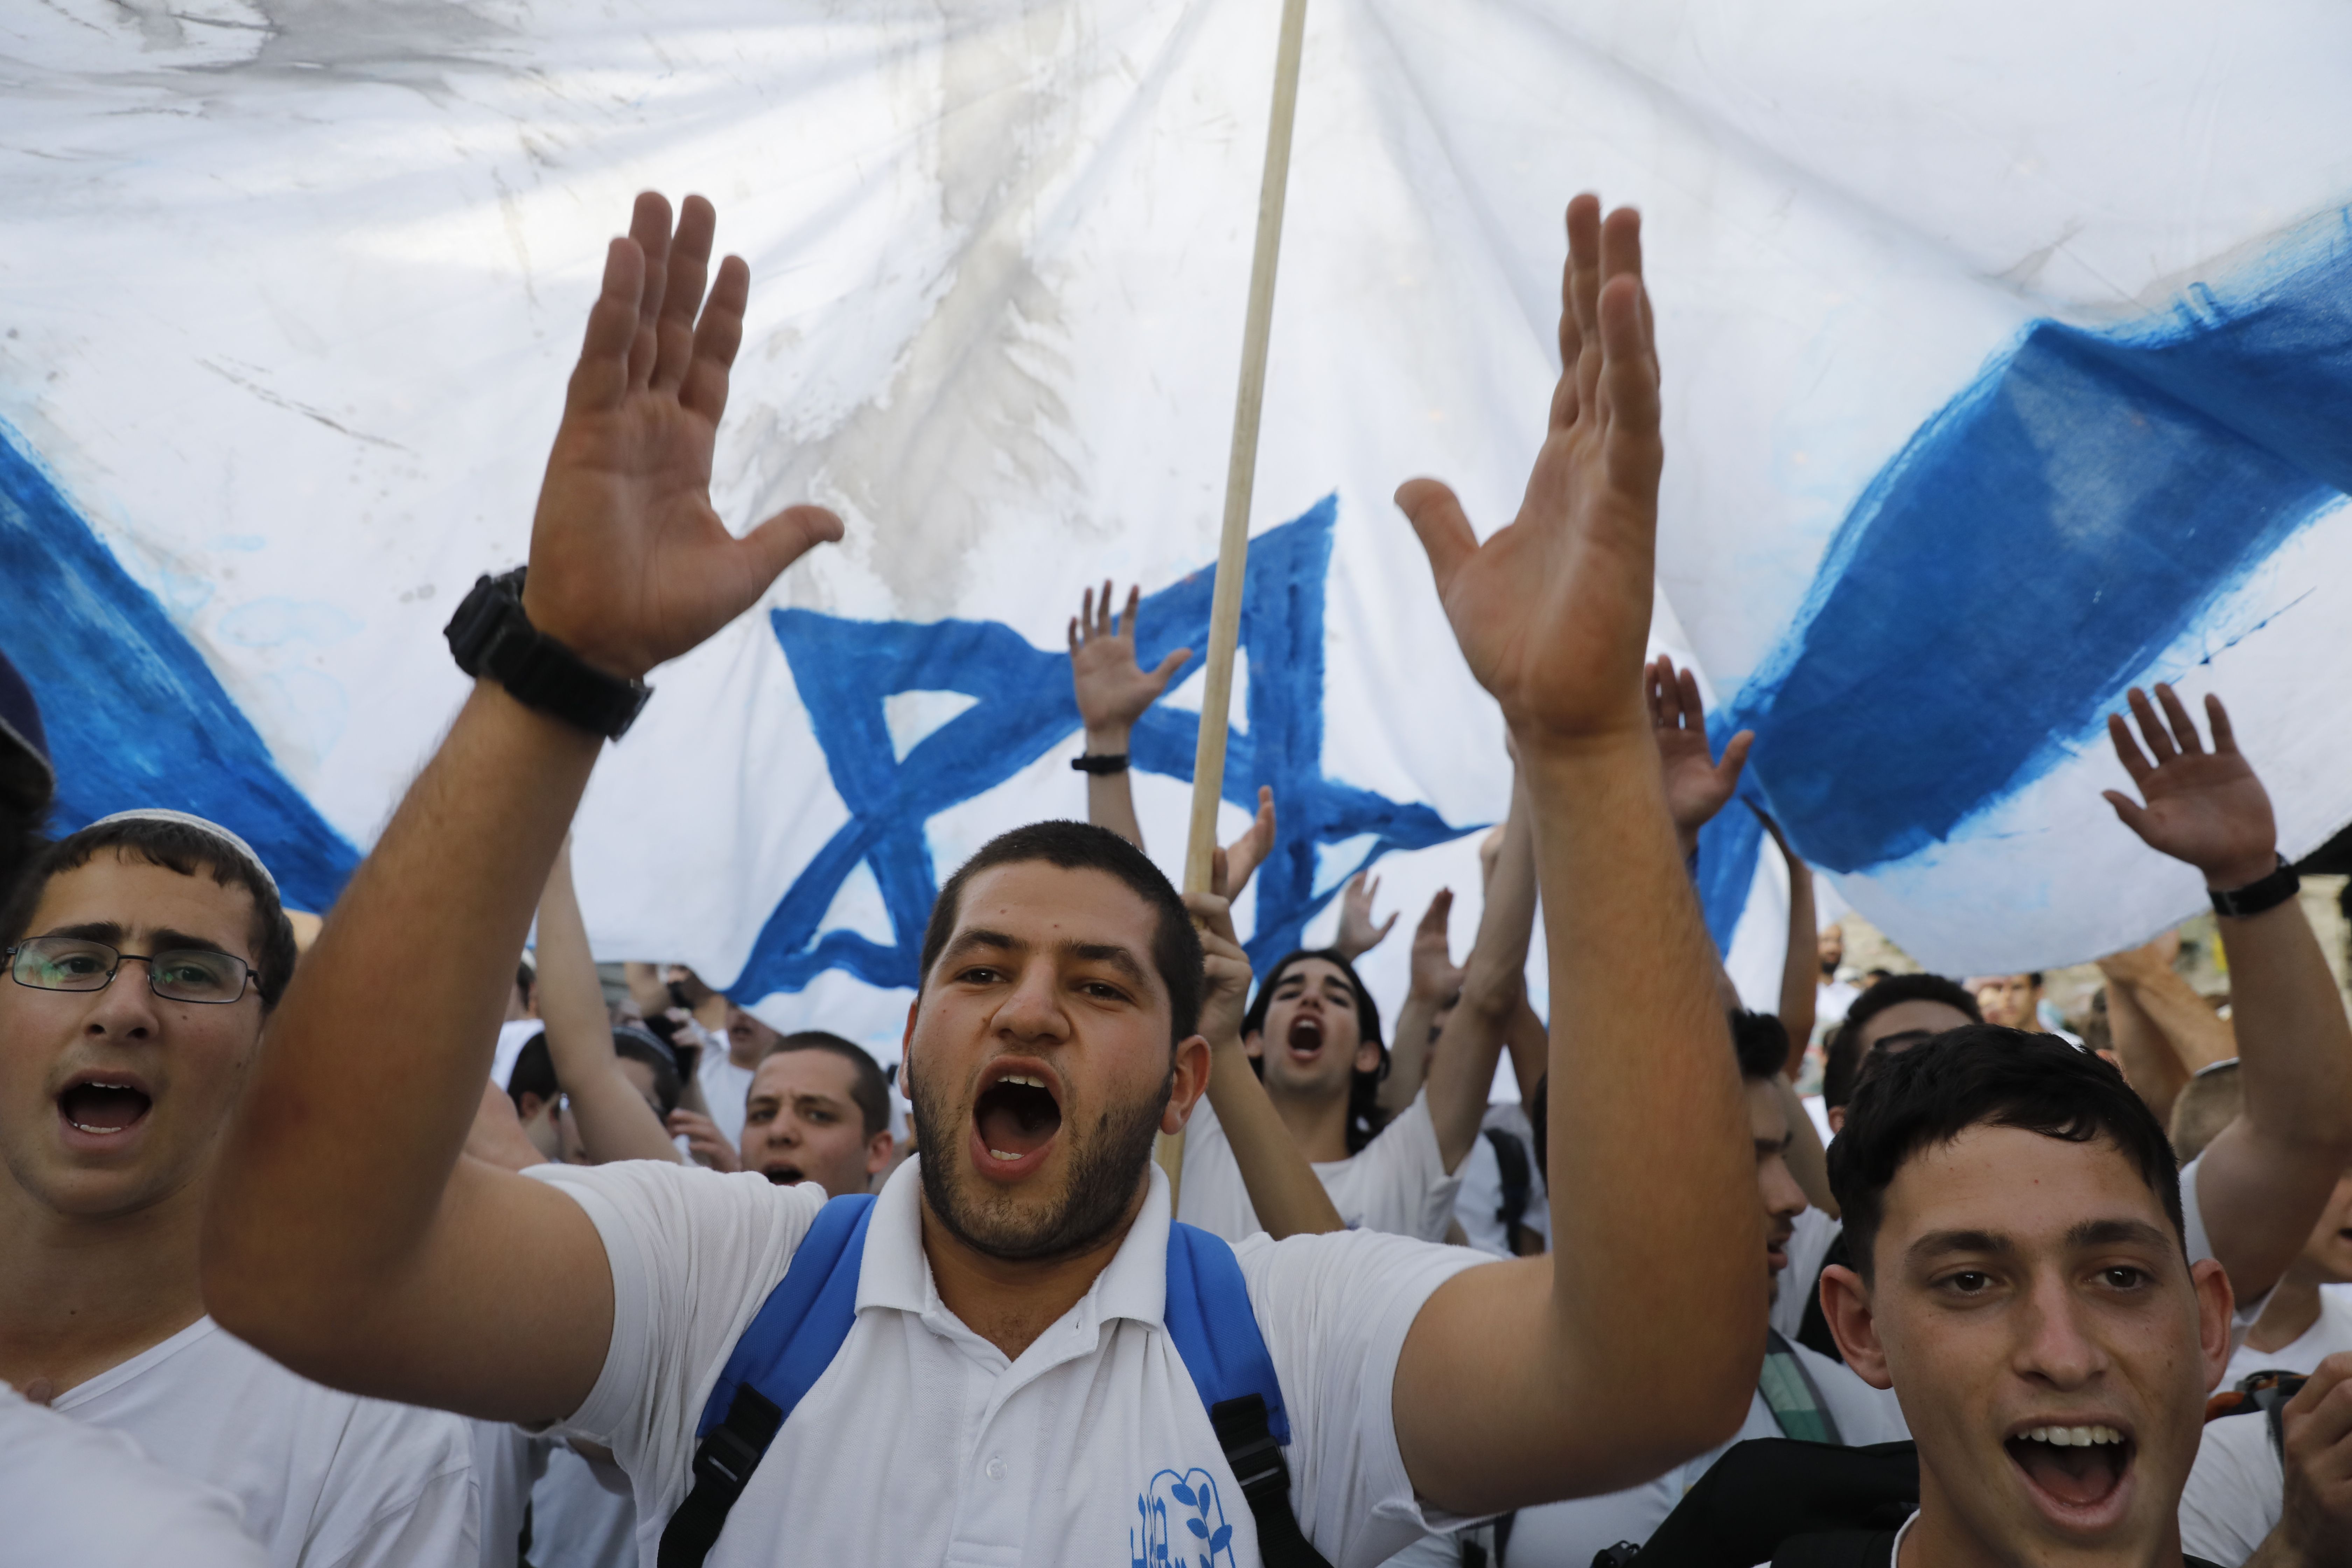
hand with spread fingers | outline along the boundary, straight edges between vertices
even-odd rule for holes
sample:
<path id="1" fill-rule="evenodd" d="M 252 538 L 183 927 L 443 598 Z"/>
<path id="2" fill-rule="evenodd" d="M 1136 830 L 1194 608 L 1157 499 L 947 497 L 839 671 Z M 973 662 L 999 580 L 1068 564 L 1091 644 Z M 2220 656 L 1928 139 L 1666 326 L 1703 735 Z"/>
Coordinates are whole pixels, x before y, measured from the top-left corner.
<path id="1" fill-rule="evenodd" d="M 1658 371 L 1650 304 L 1643 289 L 1639 214 L 1626 207 L 1603 216 L 1598 197 L 1585 194 L 1570 203 L 1559 336 L 1564 369 L 1552 400 L 1548 432 L 1516 519 L 1481 543 L 1453 491 L 1433 479 L 1410 479 L 1396 495 L 1428 554 L 1442 603 L 1473 674 L 1496 700 L 1522 746 L 1572 747 L 1600 740 L 1641 737 L 1650 729 L 1640 679 L 1652 603 L 1658 486 L 1662 462 Z"/>
<path id="2" fill-rule="evenodd" d="M 1667 803 L 1685 859 L 1696 850 L 1698 832 L 1731 800 L 1754 739 L 1753 731 L 1742 731 L 1728 739 L 1719 763 L 1713 756 L 1706 726 L 1706 709 L 1694 672 L 1677 668 L 1671 658 L 1663 655 L 1644 668 L 1644 684 L 1664 774 Z"/>
<path id="3" fill-rule="evenodd" d="M 1361 870 L 1349 880 L 1342 893 L 1340 917 L 1332 946 L 1352 962 L 1379 944 L 1395 925 L 1401 911 L 1391 911 L 1385 921 L 1375 921 L 1374 906 L 1381 882 Z"/>
<path id="4" fill-rule="evenodd" d="M 1221 851 L 1223 869 L 1217 873 L 1217 891 L 1228 901 L 1237 900 L 1257 869 L 1272 852 L 1276 828 L 1276 801 L 1271 786 L 1260 786 L 1258 808 L 1247 830 Z"/>
<path id="5" fill-rule="evenodd" d="M 1123 614 L 1114 616 L 1112 584 L 1106 579 L 1098 598 L 1091 588 L 1084 595 L 1081 615 L 1069 622 L 1068 640 L 1075 695 L 1090 748 L 1109 752 L 1124 750 L 1130 730 L 1192 656 L 1188 648 L 1173 649 L 1149 673 L 1140 668 L 1136 654 L 1136 620 L 1139 608 L 1139 587 L 1131 588 Z"/>
<path id="6" fill-rule="evenodd" d="M 2277 833 L 2271 802 L 2257 775 L 2237 748 L 2227 711 L 2217 695 L 2204 698 L 2213 746 L 2208 751 L 2188 710 L 2171 686 L 2158 682 L 2154 690 L 2163 714 L 2137 686 L 2127 695 L 2146 751 L 2121 715 L 2110 714 L 2107 726 L 2118 759 L 2145 800 L 2144 805 L 2120 791 L 2102 792 L 2121 820 L 2152 847 L 2197 868 L 2213 889 L 2242 889 L 2270 875 L 2277 867 Z"/>
<path id="7" fill-rule="evenodd" d="M 534 626 L 607 672 L 633 679 L 698 645 L 751 605 L 786 566 L 817 543 L 840 539 L 842 525 L 830 511 L 812 506 L 788 507 L 740 539 L 731 534 L 709 501 L 712 455 L 748 301 L 749 270 L 740 258 L 726 257 L 704 296 L 716 222 L 713 206 L 700 196 L 687 196 L 674 235 L 668 202 L 650 191 L 637 197 L 629 236 L 613 240 L 547 467 L 534 521 L 524 606 Z"/>

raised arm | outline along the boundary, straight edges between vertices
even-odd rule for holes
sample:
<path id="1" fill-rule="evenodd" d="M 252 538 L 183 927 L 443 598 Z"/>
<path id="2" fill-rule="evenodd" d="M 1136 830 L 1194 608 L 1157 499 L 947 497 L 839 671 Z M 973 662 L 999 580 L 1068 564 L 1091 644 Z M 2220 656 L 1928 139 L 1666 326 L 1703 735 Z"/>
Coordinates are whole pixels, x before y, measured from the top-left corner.
<path id="1" fill-rule="evenodd" d="M 1119 834 L 1139 848 L 1144 846 L 1126 762 L 1132 728 L 1191 656 L 1189 648 L 1173 650 L 1150 673 L 1139 668 L 1135 652 L 1135 622 L 1139 607 L 1139 587 L 1131 588 L 1123 616 L 1113 616 L 1111 582 L 1105 580 L 1098 601 L 1092 589 L 1086 590 L 1081 615 L 1069 622 L 1068 636 L 1074 692 L 1082 720 L 1086 757 L 1118 759 L 1115 771 L 1087 773 L 1088 822 Z"/>
<path id="2" fill-rule="evenodd" d="M 1525 1001 L 1525 974 L 1534 921 L 1537 891 L 1531 811 L 1517 780 L 1494 873 L 1488 880 L 1477 933 L 1464 973 L 1460 996 L 1433 1052 L 1428 1077 L 1429 1110 L 1444 1168 L 1451 1173 L 1477 1141 L 1506 1034 Z"/>
<path id="3" fill-rule="evenodd" d="M 572 882 L 568 841 L 556 854 L 538 910 L 539 1006 L 558 1084 L 568 1097 L 583 1152 L 594 1163 L 642 1158 L 677 1163 L 680 1158 L 660 1119 L 622 1071 L 613 1043 L 612 1026 Z"/>
<path id="4" fill-rule="evenodd" d="M 1803 1057 L 1814 1029 L 1818 999 L 1818 932 L 1812 874 L 1770 816 L 1759 809 L 1757 816 L 1781 854 L 1788 871 L 1790 887 L 1788 931 L 1778 1015 L 1790 1037 L 1790 1057 L 1784 1072 L 1793 1081 L 1801 1070 Z"/>
<path id="5" fill-rule="evenodd" d="M 2289 897 L 2260 913 L 2217 919 L 2232 981 L 2232 1009 L 2245 1110 L 2209 1144 L 2198 1170 L 2198 1200 L 2216 1258 L 2224 1266 L 2238 1300 L 2250 1301 L 2269 1291 L 2301 1250 L 2339 1177 L 2352 1162 L 2352 1030 L 2322 951 L 2296 899 Z M 2213 745 L 2207 750 L 2190 714 L 2169 686 L 2155 688 L 2162 714 L 2137 688 L 2128 697 L 2147 752 L 2119 715 L 2108 719 L 2116 752 L 2146 804 L 2117 791 L 2104 792 L 2121 820 L 2151 847 L 2199 868 L 2210 890 L 2233 892 L 2265 879 L 2280 867 L 2273 815 L 2264 788 L 2236 746 L 2225 708 L 2214 695 L 2204 699 Z"/>
<path id="6" fill-rule="evenodd" d="M 1531 814 L 1553 991 L 1548 1129 L 1553 1254 L 1467 1269 L 1434 1292 L 1407 1336 L 1391 1403 L 1402 1457 L 1418 1492 L 1449 1510 L 1474 1514 L 1622 1487 L 1653 1476 L 1730 1436 L 1753 1399 L 1764 1343 L 1766 1275 L 1754 1262 L 1759 1215 L 1745 1104 L 1713 983 L 1714 955 L 1670 821 L 1642 681 L 1653 593 L 1660 447 L 1657 368 L 1640 268 L 1639 218 L 1585 195 L 1572 203 L 1561 338 L 1565 370 L 1518 518 L 1480 544 L 1452 492 L 1431 480 L 1410 481 L 1398 494 L 1431 561 L 1439 595 L 1472 671 L 1499 703 L 1515 738 Z"/>
<path id="7" fill-rule="evenodd" d="M 1753 731 L 1742 731 L 1729 738 L 1719 761 L 1714 757 L 1706 729 L 1705 703 L 1694 671 L 1676 668 L 1671 658 L 1663 655 L 1644 668 L 1643 680 L 1663 773 L 1665 798 L 1685 863 L 1697 854 L 1699 831 L 1731 800 L 1754 740 Z"/>
<path id="8" fill-rule="evenodd" d="M 1450 889 L 1441 889 L 1433 898 L 1414 932 L 1409 956 L 1409 989 L 1393 1030 L 1390 1047 L 1391 1065 L 1378 1089 L 1379 1104 L 1391 1117 L 1404 1110 L 1420 1092 L 1433 1047 L 1437 1016 L 1458 1000 L 1465 972 L 1452 963 L 1448 927 L 1453 900 Z"/>
<path id="9" fill-rule="evenodd" d="M 2107 1012 L 2113 1046 L 2127 1079 L 2162 1121 L 2168 1123 L 2171 1109 L 2181 1089 L 2200 1068 L 2237 1056 L 2232 1030 L 2172 966 L 2179 946 L 2179 933 L 2168 931 L 2147 943 L 2102 958 L 2097 963 L 2106 982 Z"/>
<path id="10" fill-rule="evenodd" d="M 484 679 L 354 875 L 268 1026 L 206 1203 L 202 1267 L 207 1305 L 226 1329 L 299 1372 L 338 1387 L 498 1419 L 538 1422 L 574 1412 L 600 1373 L 612 1332 L 612 1279 L 596 1231 L 575 1202 L 540 1182 L 458 1157 L 477 1112 L 516 952 L 602 742 L 597 736 L 530 709 Z M 606 672 L 633 679 L 693 647 L 752 605 L 787 563 L 841 529 L 830 513 L 795 507 L 735 539 L 709 504 L 709 468 L 749 288 L 745 264 L 728 257 L 702 304 L 715 219 L 709 202 L 688 197 L 674 242 L 667 201 L 639 196 L 629 237 L 613 241 L 539 500 L 524 605 L 532 625 Z"/>
<path id="11" fill-rule="evenodd" d="M 1253 971 L 1234 931 L 1229 897 L 1189 893 L 1184 900 L 1200 926 L 1205 958 L 1207 986 L 1200 1028 L 1213 1053 L 1208 1095 L 1259 1222 L 1274 1237 L 1343 1230 L 1341 1216 L 1269 1098 L 1243 1045 L 1242 1028 Z M 1215 858 L 1215 880 L 1222 890 L 1229 881 L 1223 851 Z"/>

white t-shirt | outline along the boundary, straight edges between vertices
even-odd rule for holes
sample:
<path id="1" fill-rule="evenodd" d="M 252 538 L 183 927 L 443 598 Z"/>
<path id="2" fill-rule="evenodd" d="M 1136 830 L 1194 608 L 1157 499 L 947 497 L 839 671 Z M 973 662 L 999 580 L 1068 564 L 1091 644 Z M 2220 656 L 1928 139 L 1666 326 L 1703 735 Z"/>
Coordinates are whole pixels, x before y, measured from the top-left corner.
<path id="1" fill-rule="evenodd" d="M 1003 1568 L 1163 1560 L 1162 1550 L 1222 1540 L 1214 1568 L 1249 1568 L 1259 1562 L 1255 1526 L 1192 1379 L 1162 1323 L 1170 1199 L 1156 1166 L 1138 1220 L 1087 1294 L 1013 1362 L 944 1308 L 922 1248 L 919 1173 L 910 1160 L 885 1184 L 869 1223 L 852 1331 L 755 1470 L 708 1560 L 710 1568 L 777 1568 L 788 1563 L 933 1563 Z M 602 1237 L 613 1271 L 614 1327 L 603 1373 L 582 1407 L 557 1430 L 609 1447 L 635 1488 L 641 1561 L 654 1563 L 660 1532 L 687 1493 L 697 1424 L 732 1345 L 785 1270 L 823 1196 L 807 1186 L 777 1187 L 758 1177 L 630 1161 L 596 1167 L 539 1166 L 528 1172 L 580 1201 Z M 1480 1254 L 1360 1232 L 1241 1242 L 1235 1248 L 1289 1414 L 1291 1502 L 1304 1532 L 1337 1568 L 1370 1568 L 1424 1532 L 1465 1524 L 1417 1500 L 1400 1454 L 1389 1402 L 1402 1341 L 1430 1293 Z"/>
<path id="2" fill-rule="evenodd" d="M 2183 1552 L 2221 1564 L 2242 1564 L 2256 1551 L 2283 1516 L 2284 1466 L 2270 1440 L 2268 1415 L 2251 1413 L 2209 1421 L 2204 1427 L 2198 1454 L 2183 1489 L 2178 1512 Z"/>
<path id="3" fill-rule="evenodd" d="M 510 1424 L 483 1420 L 469 1420 L 479 1514 L 478 1539 L 480 1568 L 515 1568 L 519 1541 L 537 1477 L 546 1468 L 552 1440 L 530 1434 Z"/>
<path id="4" fill-rule="evenodd" d="M 266 1545 L 271 1568 L 351 1568 L 473 1563 L 478 1558 L 478 1505 L 469 1424 L 457 1415 L 348 1394 L 303 1379 L 205 1320 L 58 1396 L 53 1408 L 84 1423 L 127 1433 L 155 1462 L 222 1489 L 240 1500 L 245 1528 Z"/>
<path id="5" fill-rule="evenodd" d="M 638 1561 L 635 1512 L 627 1478 L 616 1470 L 593 1464 L 566 1446 L 558 1444 L 549 1457 L 545 1474 L 531 1490 L 532 1548 L 529 1560 L 550 1568 L 634 1568 Z"/>
<path id="6" fill-rule="evenodd" d="M 1646 1483 L 1613 1493 L 1520 1510 L 1514 1522 L 1508 1548 L 1510 1568 L 1590 1568 L 1598 1553 L 1621 1542 L 1644 1542 L 1687 1492 L 1736 1442 L 1784 1436 L 1761 1393 L 1757 1393 L 1742 1427 L 1723 1445 Z M 1849 1447 L 1906 1440 L 1910 1436 L 1894 1393 L 1874 1388 L 1845 1366 L 1801 1345 L 1791 1345 L 1836 1424 L 1841 1440 Z"/>
<path id="7" fill-rule="evenodd" d="M 746 1100 L 757 1068 L 737 1067 L 726 1051 L 727 1037 L 722 1032 L 703 1052 L 697 1066 L 697 1076 L 712 1120 L 740 1153 L 746 1118 Z"/>
<path id="8" fill-rule="evenodd" d="M 1460 1171 L 1449 1174 L 1444 1169 L 1424 1091 L 1355 1155 L 1342 1161 L 1318 1163 L 1312 1166 L 1347 1226 L 1437 1242 L 1445 1238 L 1462 1182 Z M 1252 1206 L 1230 1143 L 1206 1099 L 1197 1104 L 1187 1125 L 1178 1217 L 1232 1242 L 1265 1231 Z"/>
<path id="9" fill-rule="evenodd" d="M 103 1568 L 264 1568 L 268 1560 L 263 1547 L 240 1529 L 240 1502 L 227 1492 L 159 1467 L 128 1436 L 92 1426 L 29 1403 L 0 1383 L 0 1561 L 15 1563 Z"/>
<path id="10" fill-rule="evenodd" d="M 2219 1385 L 2221 1390 L 2232 1389 L 2242 1378 L 2260 1370 L 2280 1370 L 2309 1376 L 2327 1356 L 2352 1349 L 2352 1287 L 2323 1286 L 2320 1289 L 2320 1314 L 2309 1330 L 2287 1345 L 2273 1351 L 2262 1351 L 2240 1342 Z"/>
<path id="11" fill-rule="evenodd" d="M 1529 1192 L 1521 1223 L 1543 1237 L 1549 1250 L 1550 1222 L 1547 1191 L 1534 1160 L 1533 1133 L 1522 1107 L 1517 1101 L 1491 1104 L 1483 1118 L 1480 1135 L 1458 1168 L 1458 1190 L 1453 1215 L 1471 1246 L 1496 1257 L 1512 1257 L 1506 1226 L 1496 1216 L 1503 1199 L 1501 1164 L 1486 1132 L 1496 1128 L 1517 1138 L 1528 1157 Z"/>

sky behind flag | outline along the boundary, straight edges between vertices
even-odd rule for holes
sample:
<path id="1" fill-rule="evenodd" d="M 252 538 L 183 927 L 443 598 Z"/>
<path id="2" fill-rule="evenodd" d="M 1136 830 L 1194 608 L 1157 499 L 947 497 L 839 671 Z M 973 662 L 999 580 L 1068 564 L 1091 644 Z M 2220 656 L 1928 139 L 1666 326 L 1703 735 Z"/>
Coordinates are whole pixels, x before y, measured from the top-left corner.
<path id="1" fill-rule="evenodd" d="M 64 826 L 139 802 L 197 808 L 245 831 L 299 895 L 328 900 L 463 694 L 439 629 L 475 575 L 521 559 L 536 479 L 605 241 L 640 186 L 709 194 L 754 284 L 715 494 L 739 524 L 800 498 L 838 508 L 851 530 L 719 638 L 655 676 L 656 700 L 600 771 L 579 823 L 581 889 L 602 955 L 686 958 L 783 1023 L 822 1022 L 893 1049 L 927 889 L 995 830 L 1084 807 L 1062 630 L 1087 583 L 1142 584 L 1148 647 L 1198 646 L 1222 486 L 1274 46 L 1273 12 L 1245 0 L 1034 0 L 1032 4 L 224 0 L 152 5 L 63 0 L 0 16 L 0 177 L 11 197 L 0 344 L 1 648 L 29 675 L 60 752 Z M 2352 732 L 2324 717 L 2352 673 L 2337 611 L 2352 584 L 2352 96 L 2340 89 L 2352 13 L 2287 0 L 2211 12 L 2179 3 L 1924 6 L 1313 0 L 1274 332 L 1230 801 L 1276 784 L 1287 836 L 1243 915 L 1263 944 L 1328 931 L 1333 891 L 1369 861 L 1407 928 L 1441 882 L 1457 889 L 1457 954 L 1475 919 L 1475 832 L 1507 799 L 1498 720 L 1461 668 L 1390 490 L 1419 471 L 1454 482 L 1482 530 L 1508 520 L 1554 376 L 1560 209 L 1580 188 L 1642 205 L 1665 378 L 1668 450 L 1654 639 L 1704 670 L 1720 720 L 1759 731 L 1749 784 L 1858 908 L 1928 964 L 1958 972 L 2059 964 L 2135 942 L 2200 904 L 2194 874 L 2150 857 L 2097 797 L 2120 777 L 2097 723 L 2126 683 L 2164 677 L 2226 695 L 2297 854 L 2352 816 Z M 1759 1000 L 1778 970 L 1779 868 L 1735 808 L 1701 857 L 1711 920 Z M 1146 837 L 1164 866 L 1179 858 L 1198 663 L 1137 743 Z M 1401 939 L 1373 963 L 1376 988 L 1402 990 Z"/>

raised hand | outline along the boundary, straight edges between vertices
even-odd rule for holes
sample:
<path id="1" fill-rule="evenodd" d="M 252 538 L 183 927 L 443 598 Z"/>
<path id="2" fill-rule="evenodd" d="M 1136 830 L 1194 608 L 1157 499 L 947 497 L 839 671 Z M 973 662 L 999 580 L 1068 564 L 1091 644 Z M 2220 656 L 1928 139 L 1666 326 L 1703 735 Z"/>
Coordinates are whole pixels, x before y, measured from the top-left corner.
<path id="1" fill-rule="evenodd" d="M 1549 428 L 1516 520 L 1480 544 L 1454 492 L 1433 479 L 1410 479 L 1396 494 L 1428 555 L 1442 602 L 1472 673 L 1496 700 L 1521 745 L 1572 748 L 1599 740 L 1637 740 L 1650 728 L 1641 689 L 1641 671 L 1653 597 L 1657 489 L 1663 456 L 1652 314 L 1642 279 L 1639 214 L 1626 207 L 1602 216 L 1600 200 L 1588 193 L 1570 203 L 1559 336 L 1564 369 L 1552 400 Z"/>
<path id="2" fill-rule="evenodd" d="M 1698 832 L 1731 799 L 1754 740 L 1753 731 L 1742 731 L 1729 738 L 1719 763 L 1713 758 L 1706 731 L 1704 701 L 1693 671 L 1677 670 L 1671 658 L 1663 655 L 1644 668 L 1644 682 L 1654 737 L 1660 754 L 1667 803 L 1685 858 L 1696 849 Z"/>
<path id="3" fill-rule="evenodd" d="M 688 196 L 674 237 L 669 205 L 659 194 L 638 196 L 628 237 L 614 239 L 546 470 L 533 526 L 525 608 L 534 625 L 610 673 L 634 678 L 691 648 L 751 606 L 786 566 L 815 544 L 842 537 L 839 519 L 818 507 L 789 507 L 738 540 L 717 515 L 709 498 L 712 455 L 748 298 L 749 269 L 739 257 L 725 258 L 704 300 L 716 216 L 708 200 Z"/>
<path id="4" fill-rule="evenodd" d="M 1139 606 L 1139 587 L 1131 588 L 1123 615 L 1113 616 L 1111 583 L 1106 579 L 1098 601 L 1092 588 L 1085 593 L 1081 615 L 1069 622 L 1068 636 L 1075 696 L 1090 744 L 1100 742 L 1123 749 L 1129 732 L 1191 656 L 1189 648 L 1171 651 L 1150 673 L 1140 669 L 1135 652 L 1135 621 Z"/>
<path id="5" fill-rule="evenodd" d="M 1349 881 L 1342 894 L 1339 921 L 1332 946 L 1352 962 L 1381 942 L 1397 922 L 1400 911 L 1392 911 L 1384 921 L 1374 921 L 1374 904 L 1380 886 L 1379 879 L 1368 879 L 1369 873 L 1360 871 Z"/>
<path id="6" fill-rule="evenodd" d="M 1240 837 L 1219 852 L 1213 883 L 1217 894 L 1228 901 L 1237 900 L 1257 868 L 1271 853 L 1276 828 L 1276 804 L 1271 786 L 1260 786 L 1258 809 L 1250 826 Z"/>
<path id="7" fill-rule="evenodd" d="M 692 1110 L 678 1109 L 669 1112 L 666 1130 L 674 1136 L 683 1136 L 688 1140 L 688 1152 L 698 1163 L 720 1172 L 733 1173 L 742 1169 L 736 1147 L 710 1118 Z"/>
<path id="8" fill-rule="evenodd" d="M 1239 1044 L 1253 973 L 1246 952 L 1240 945 L 1232 920 L 1230 897 L 1209 894 L 1184 894 L 1186 909 L 1193 915 L 1202 946 L 1205 981 L 1199 1032 L 1214 1048 Z M 1226 852 L 1220 849 L 1213 859 L 1213 879 L 1222 885 L 1227 873 Z"/>
<path id="9" fill-rule="evenodd" d="M 1434 896 L 1415 930 L 1410 952 L 1409 973 L 1411 992 L 1443 1003 L 1460 993 L 1464 971 L 1454 964 L 1450 957 L 1449 925 L 1453 897 L 1450 889 L 1441 889 Z"/>
<path id="10" fill-rule="evenodd" d="M 2275 820 L 2265 789 L 2237 748 L 2226 710 L 2218 697 L 2208 694 L 2205 704 L 2213 746 L 2206 751 L 2193 719 L 2170 685 L 2158 683 L 2154 689 L 2162 717 L 2141 689 L 2131 688 L 2127 700 L 2147 747 L 2145 753 L 2122 715 L 2109 715 L 2108 728 L 2118 759 L 2145 799 L 2145 805 L 2115 790 L 2102 792 L 2121 820 L 2152 847 L 2199 868 L 2213 889 L 2241 889 L 2269 875 L 2277 866 Z"/>

